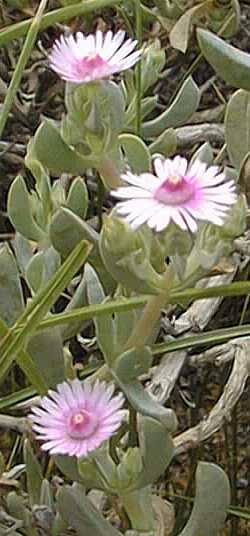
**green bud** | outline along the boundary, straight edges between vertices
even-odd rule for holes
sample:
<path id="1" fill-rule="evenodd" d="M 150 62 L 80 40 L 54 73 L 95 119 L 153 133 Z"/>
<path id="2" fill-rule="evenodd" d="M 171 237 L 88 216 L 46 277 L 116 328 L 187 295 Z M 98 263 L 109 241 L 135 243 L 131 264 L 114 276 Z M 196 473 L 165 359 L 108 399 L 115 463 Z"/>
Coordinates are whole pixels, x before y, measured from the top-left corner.
<path id="1" fill-rule="evenodd" d="M 78 461 L 78 468 L 83 484 L 87 487 L 99 489 L 106 491 L 111 489 L 111 482 L 113 477 L 116 466 L 109 453 L 109 448 L 108 444 L 104 444 L 101 448 L 97 450 L 91 455 L 86 459 L 82 459 Z"/>
<path id="2" fill-rule="evenodd" d="M 117 466 L 116 485 L 115 487 L 117 491 L 127 493 L 129 488 L 133 487 L 137 480 L 139 475 L 143 469 L 142 460 L 139 448 L 129 448 L 124 455 L 119 465 Z M 116 483 L 114 481 L 112 484 Z"/>
<path id="3" fill-rule="evenodd" d="M 80 85 L 74 88 L 68 85 L 66 93 L 66 105 L 68 112 L 62 122 L 62 135 L 67 144 L 72 146 L 82 155 L 89 157 L 98 162 L 106 153 L 111 151 L 124 124 L 124 98 L 121 89 L 115 83 L 108 81 L 84 85 Z"/>
<path id="4" fill-rule="evenodd" d="M 97 489 L 105 489 L 105 487 L 102 482 L 99 472 L 94 462 L 94 460 L 88 459 L 83 459 L 78 461 L 78 467 L 79 473 L 81 477 L 81 482 L 83 482 L 85 486 L 90 487 L 94 487 Z"/>
<path id="5" fill-rule="evenodd" d="M 216 266 L 220 259 L 227 256 L 231 253 L 232 249 L 233 235 L 229 236 L 229 230 L 226 234 L 223 227 L 218 226 L 211 224 L 202 224 L 200 227 L 192 250 L 187 260 L 186 269 L 183 273 L 182 282 L 182 286 L 188 286 L 194 283 L 209 273 L 215 265 Z M 235 238 L 237 235 L 237 231 L 236 229 Z M 237 227 L 236 222 L 234 227 Z"/>
<path id="6" fill-rule="evenodd" d="M 117 357 L 114 364 L 114 369 L 115 373 L 121 382 L 125 383 L 129 383 L 134 381 L 141 375 L 147 373 L 153 361 L 152 353 L 148 347 L 144 347 L 140 348 L 134 348 L 126 351 Z"/>
<path id="7" fill-rule="evenodd" d="M 141 65 L 142 88 L 144 93 L 148 90 L 147 89 L 157 82 L 160 73 L 164 67 L 166 59 L 165 56 L 165 50 L 161 46 L 160 41 L 157 39 L 147 47 L 144 53 L 142 58 Z"/>
<path id="8" fill-rule="evenodd" d="M 104 264 L 114 279 L 115 279 L 125 287 L 141 293 L 147 293 L 154 294 L 163 289 L 165 284 L 163 275 L 156 270 L 152 260 L 152 244 L 154 239 L 152 231 L 148 227 L 144 226 L 135 232 L 125 221 L 115 216 L 115 211 L 105 220 L 100 237 L 100 249 Z M 164 264 L 155 258 L 154 263 L 163 268 Z M 159 255 L 159 248 L 157 242 L 154 247 L 158 249 Z"/>
<path id="9" fill-rule="evenodd" d="M 165 230 L 158 234 L 158 238 L 159 242 L 164 255 L 172 256 L 177 254 L 181 256 L 187 256 L 190 252 L 192 248 L 193 244 L 193 239 L 190 233 L 181 230 L 178 226 L 173 223 L 170 223 Z"/>

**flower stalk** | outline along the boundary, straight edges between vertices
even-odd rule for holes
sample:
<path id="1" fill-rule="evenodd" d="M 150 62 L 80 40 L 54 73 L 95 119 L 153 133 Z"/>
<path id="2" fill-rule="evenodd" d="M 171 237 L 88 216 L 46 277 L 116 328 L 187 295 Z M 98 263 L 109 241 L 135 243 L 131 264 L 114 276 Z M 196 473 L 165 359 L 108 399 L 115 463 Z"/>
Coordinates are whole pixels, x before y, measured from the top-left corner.
<path id="1" fill-rule="evenodd" d="M 156 324 L 160 317 L 161 311 L 166 304 L 170 295 L 171 288 L 173 280 L 173 272 L 171 266 L 167 266 L 164 276 L 166 286 L 163 292 L 155 296 L 150 297 L 145 307 L 141 317 L 135 327 L 133 332 L 126 345 L 126 350 L 134 347 L 138 348 L 144 346 L 149 338 Z"/>

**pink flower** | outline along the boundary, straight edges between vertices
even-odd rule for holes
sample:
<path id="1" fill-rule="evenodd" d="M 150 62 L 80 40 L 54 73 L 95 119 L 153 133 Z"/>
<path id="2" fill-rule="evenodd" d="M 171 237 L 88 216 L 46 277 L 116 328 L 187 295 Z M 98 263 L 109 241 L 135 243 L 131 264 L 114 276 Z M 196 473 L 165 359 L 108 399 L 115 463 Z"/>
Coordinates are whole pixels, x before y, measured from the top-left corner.
<path id="1" fill-rule="evenodd" d="M 230 206 L 236 202 L 235 186 L 233 181 L 225 181 L 224 173 L 219 173 L 219 169 L 216 165 L 209 167 L 198 160 L 188 166 L 187 159 L 177 156 L 173 159 L 155 158 L 154 165 L 156 175 L 149 173 L 144 173 L 138 176 L 129 172 L 122 175 L 122 179 L 131 185 L 127 187 L 120 187 L 115 191 L 111 191 L 112 195 L 123 200 L 116 205 L 118 215 L 124 216 L 135 230 L 145 223 L 151 228 L 159 232 L 166 228 L 172 221 L 183 230 L 189 230 L 194 233 L 197 229 L 197 220 L 202 220 L 218 225 L 222 225 Z"/>
<path id="2" fill-rule="evenodd" d="M 85 83 L 107 78 L 116 73 L 127 69 L 133 66 L 140 58 L 141 51 L 134 51 L 137 41 L 128 38 L 124 43 L 125 31 L 118 31 L 115 35 L 110 30 L 104 35 L 99 29 L 95 35 L 91 34 L 87 36 L 79 32 L 75 36 L 62 37 L 54 43 L 51 53 L 49 57 L 50 66 L 62 79 L 76 84 Z"/>
<path id="3" fill-rule="evenodd" d="M 114 390 L 114 384 L 108 386 L 103 382 L 97 381 L 93 386 L 88 379 L 82 383 L 80 380 L 76 379 L 70 382 L 65 382 L 57 386 L 57 391 L 50 390 L 47 396 L 41 398 L 40 407 L 34 406 L 29 417 L 33 423 L 32 428 L 37 433 L 37 438 L 43 442 L 42 449 L 48 451 L 52 454 L 65 454 L 70 456 L 85 457 L 100 446 L 106 440 L 119 428 L 125 412 L 121 409 L 124 399 L 121 394 L 112 397 Z"/>

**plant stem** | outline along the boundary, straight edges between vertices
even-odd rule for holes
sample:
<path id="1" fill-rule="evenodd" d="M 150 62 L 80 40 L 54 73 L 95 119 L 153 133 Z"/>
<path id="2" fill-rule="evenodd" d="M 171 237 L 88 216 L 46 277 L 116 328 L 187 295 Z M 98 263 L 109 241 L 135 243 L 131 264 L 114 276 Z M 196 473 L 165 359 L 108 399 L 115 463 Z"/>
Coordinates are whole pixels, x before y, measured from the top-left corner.
<path id="1" fill-rule="evenodd" d="M 36 329 L 38 332 L 45 329 L 67 324 L 70 322 L 91 320 L 93 317 L 139 309 L 146 305 L 148 299 L 148 295 L 140 295 L 142 296 L 128 298 L 125 300 L 114 299 L 104 303 L 96 305 L 85 306 L 71 311 L 54 314 L 50 317 L 43 320 L 39 323 Z M 250 332 L 250 324 L 244 324 L 246 325 L 214 330 L 213 331 L 174 341 L 167 344 L 163 343 L 154 346 L 158 348 L 159 353 L 164 353 L 169 344 L 172 351 L 205 344 L 211 344 L 224 342 L 234 338 L 248 336 Z M 195 288 L 191 288 L 181 291 L 171 293 L 168 299 L 169 304 L 176 304 L 191 301 L 216 297 L 240 296 L 249 294 L 250 288 L 250 281 L 244 281 L 203 289 Z M 13 327 L 13 332 L 20 331 L 23 327 L 24 321 L 17 326 Z"/>
<path id="2" fill-rule="evenodd" d="M 136 67 L 136 90 L 137 94 L 136 115 L 136 127 L 137 135 L 140 136 L 141 130 L 141 94 L 142 90 L 141 85 L 142 85 L 141 74 L 141 61 L 139 61 Z M 141 4 L 140 0 L 135 0 L 136 18 L 136 35 L 138 42 L 139 49 L 142 45 L 142 17 Z"/>
<path id="3" fill-rule="evenodd" d="M 150 297 L 145 307 L 141 317 L 138 322 L 133 332 L 126 345 L 126 349 L 137 347 L 135 348 L 141 347 L 145 345 L 153 330 L 157 321 L 159 320 L 162 308 L 166 305 L 169 295 L 173 278 L 172 268 L 168 265 L 164 275 L 166 286 L 163 292 L 155 296 Z"/>
<path id="4" fill-rule="evenodd" d="M 3 131 L 16 95 L 24 70 L 36 40 L 37 34 L 39 30 L 42 18 L 43 13 L 45 9 L 48 0 L 41 0 L 39 7 L 35 16 L 31 24 L 23 47 L 18 61 L 13 75 L 11 80 L 10 85 L 3 104 L 0 116 L 0 139 L 1 139 Z"/>

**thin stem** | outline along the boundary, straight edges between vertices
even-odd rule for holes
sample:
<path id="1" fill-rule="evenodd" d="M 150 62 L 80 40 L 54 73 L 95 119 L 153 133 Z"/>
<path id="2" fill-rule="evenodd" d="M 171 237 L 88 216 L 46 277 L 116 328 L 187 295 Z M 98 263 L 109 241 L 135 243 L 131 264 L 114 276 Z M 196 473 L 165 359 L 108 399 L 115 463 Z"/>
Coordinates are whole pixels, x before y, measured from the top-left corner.
<path id="1" fill-rule="evenodd" d="M 0 139 L 2 136 L 2 134 L 16 95 L 25 67 L 27 63 L 36 40 L 37 35 L 39 30 L 42 18 L 43 13 L 46 7 L 48 0 L 41 0 L 38 10 L 32 22 L 29 30 L 23 47 L 8 89 L 1 111 L 0 118 Z"/>
<path id="2" fill-rule="evenodd" d="M 125 300 L 114 299 L 102 304 L 87 306 L 67 312 L 56 314 L 41 321 L 37 327 L 38 331 L 48 328 L 53 328 L 59 325 L 64 325 L 70 322 L 79 321 L 90 320 L 94 317 L 102 316 L 103 315 L 128 311 L 134 309 L 140 309 L 146 304 L 149 298 L 147 294 L 142 296 L 128 298 Z M 205 289 L 191 288 L 179 292 L 172 291 L 168 299 L 169 304 L 175 304 L 208 298 L 240 296 L 249 294 L 250 288 L 250 281 L 243 281 L 225 285 Z M 250 326 L 247 324 L 241 327 L 233 327 L 216 330 L 208 333 L 186 339 L 171 342 L 172 347 L 177 349 L 186 348 L 192 343 L 187 344 L 187 340 L 192 340 L 195 345 L 195 339 L 213 342 L 213 338 L 220 342 L 235 337 L 248 335 Z M 12 328 L 12 332 L 20 331 L 23 327 L 23 323 Z M 232 333 L 231 337 L 227 334 Z M 164 348 L 167 346 L 162 344 Z"/>
<path id="3" fill-rule="evenodd" d="M 24 417 L 15 417 L 1 414 L 0 417 L 0 429 L 3 429 L 12 430 L 22 435 L 24 434 L 28 434 L 29 431 L 30 433 L 30 427 L 28 419 Z"/>
<path id="4" fill-rule="evenodd" d="M 166 284 L 164 291 L 158 295 L 150 297 L 139 320 L 136 325 L 134 330 L 126 345 L 126 348 L 140 347 L 145 345 L 154 328 L 157 321 L 160 319 L 161 309 L 165 306 L 168 299 L 171 286 L 173 279 L 172 268 L 169 266 L 167 266 L 164 276 Z"/>
<path id="5" fill-rule="evenodd" d="M 20 352 L 24 352 L 23 348 L 29 336 L 30 338 L 41 320 L 46 315 L 69 282 L 85 261 L 89 253 L 90 249 L 86 242 L 81 242 L 74 249 L 67 259 L 51 279 L 46 287 L 39 292 L 26 308 L 15 325 L 19 329 L 15 332 L 14 326 L 8 330 L 2 321 L 0 321 L 0 329 L 2 337 L 0 343 L 0 379 L 4 376 L 10 366 L 15 358 Z M 23 365 L 28 373 L 29 356 L 27 355 Z"/>
<path id="6" fill-rule="evenodd" d="M 137 135 L 140 136 L 141 130 L 141 94 L 142 90 L 141 69 L 141 61 L 138 61 L 136 68 L 136 90 L 137 94 L 136 117 L 136 127 Z M 142 18 L 141 5 L 140 0 L 135 0 L 136 18 L 136 35 L 138 42 L 139 49 L 142 45 Z"/>
<path id="7" fill-rule="evenodd" d="M 76 4 L 69 6 L 50 11 L 42 17 L 40 29 L 43 30 L 58 23 L 62 23 L 81 15 L 85 15 L 93 11 L 107 7 L 114 6 L 120 3 L 123 0 L 86 0 L 86 2 L 76 2 Z M 24 36 L 30 28 L 33 19 L 30 19 L 14 24 L 0 31 L 0 47 L 6 45 L 14 39 Z"/>
<path id="8" fill-rule="evenodd" d="M 224 156 L 226 152 L 227 148 L 227 144 L 225 143 L 224 142 L 223 146 L 222 146 L 214 160 L 214 164 L 216 164 L 220 163 L 220 162 Z"/>

